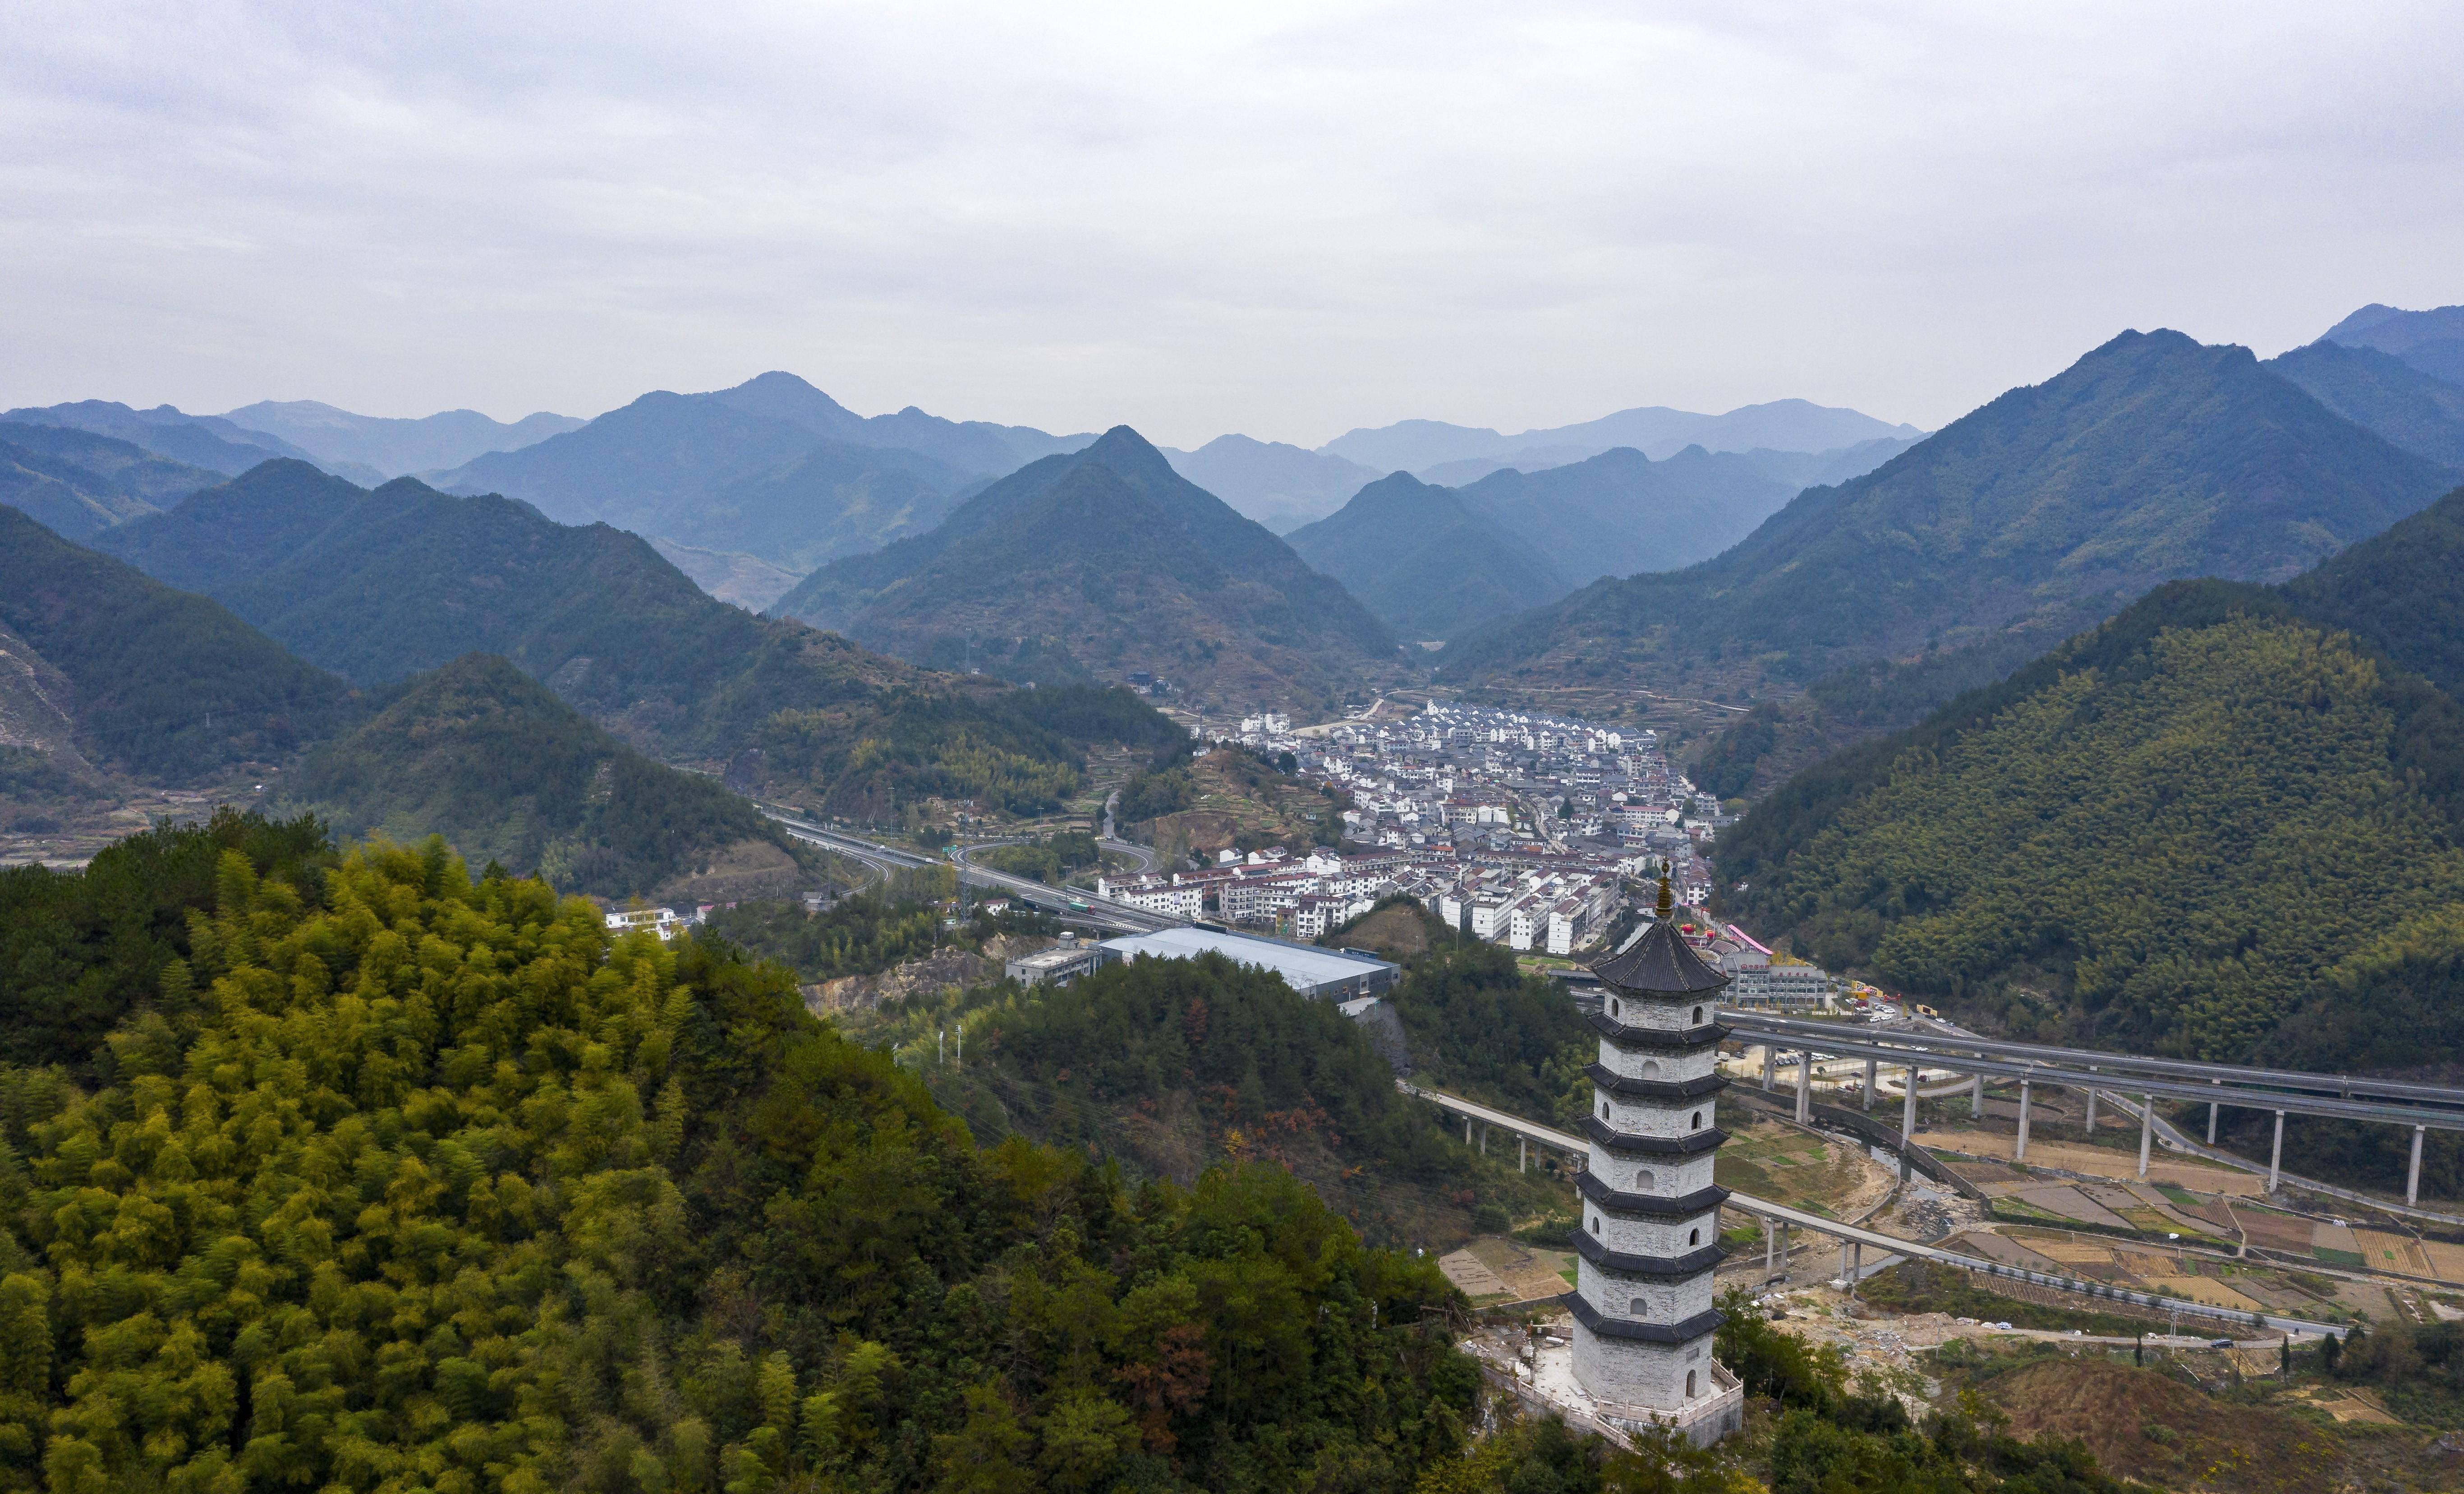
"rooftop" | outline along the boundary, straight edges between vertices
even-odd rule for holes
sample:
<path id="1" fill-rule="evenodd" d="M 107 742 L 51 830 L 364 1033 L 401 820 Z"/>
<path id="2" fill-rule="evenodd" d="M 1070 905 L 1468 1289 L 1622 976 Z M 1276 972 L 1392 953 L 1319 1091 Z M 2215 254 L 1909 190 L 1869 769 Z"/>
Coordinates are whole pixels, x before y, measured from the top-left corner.
<path id="1" fill-rule="evenodd" d="M 1353 980 L 1381 970 L 1394 971 L 1397 967 L 1375 957 L 1226 931 L 1184 926 L 1103 941 L 1103 948 L 1120 959 L 1145 955 L 1160 958 L 1192 958 L 1207 952 L 1219 953 L 1238 963 L 1276 972 L 1297 991 L 1307 992 L 1327 985 Z"/>

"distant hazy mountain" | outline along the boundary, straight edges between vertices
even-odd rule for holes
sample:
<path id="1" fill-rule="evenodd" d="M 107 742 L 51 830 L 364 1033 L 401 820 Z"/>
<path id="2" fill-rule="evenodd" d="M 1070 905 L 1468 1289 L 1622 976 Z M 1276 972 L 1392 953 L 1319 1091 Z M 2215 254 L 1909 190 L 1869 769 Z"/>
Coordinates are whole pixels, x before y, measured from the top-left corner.
<path id="1" fill-rule="evenodd" d="M 946 421 L 912 409 L 893 415 L 861 418 L 798 377 L 774 371 L 730 390 L 702 394 L 652 392 L 581 427 L 515 452 L 494 453 L 429 479 L 437 487 L 458 493 L 498 492 L 525 500 L 562 523 L 601 522 L 692 547 L 748 554 L 801 574 L 843 554 L 858 553 L 931 527 L 968 485 L 1078 441 L 1023 428 Z"/>
<path id="2" fill-rule="evenodd" d="M 1849 484 L 1806 490 L 1731 550 L 1686 570 L 1605 581 L 1452 644 L 1441 660 L 1446 677 L 1552 679 L 1569 668 L 1661 682 L 1708 666 L 1734 683 L 1767 673 L 1800 682 L 1859 659 L 1906 658 L 1937 640 L 1948 646 L 2013 627 L 2070 631 L 2169 578 L 2189 575 L 2280 580 L 2425 505 L 2449 484 L 2447 472 L 2335 413 L 2236 346 L 2206 347 L 2176 332 L 2121 335 L 2044 385 L 2013 390 Z"/>
<path id="3" fill-rule="evenodd" d="M 1335 579 L 1401 636 L 1412 639 L 1444 639 L 1477 624 L 1550 601 L 1573 589 L 1563 575 L 1511 531 L 1472 511 L 1462 495 L 1399 472 L 1365 486 L 1339 512 L 1292 532 L 1286 541 L 1309 566 Z"/>
<path id="4" fill-rule="evenodd" d="M 222 417 L 247 430 L 269 434 L 311 454 L 321 462 L 354 463 L 387 477 L 457 466 L 488 452 L 516 450 L 586 423 L 583 419 L 541 412 L 506 425 L 467 408 L 418 418 L 381 417 L 357 414 L 319 401 L 263 401 L 228 412 Z"/>
<path id="5" fill-rule="evenodd" d="M 102 529 L 158 511 L 193 492 L 224 480 L 221 474 L 158 457 L 135 444 L 72 428 L 0 422 L 0 502 L 26 512 L 63 537 L 79 541 Z"/>
<path id="6" fill-rule="evenodd" d="M 80 430 L 127 441 L 162 457 L 232 477 L 275 457 L 306 460 L 342 475 L 381 479 L 381 475 L 349 463 L 327 463 L 278 436 L 243 428 L 221 416 L 190 416 L 167 405 L 141 412 L 114 401 L 88 400 L 47 407 L 25 407 L 0 414 L 0 420 Z"/>
<path id="7" fill-rule="evenodd" d="M 1922 435 L 1905 437 L 1880 437 L 1837 450 L 1808 453 L 1757 448 L 1739 453 L 1769 478 L 1797 488 L 1836 485 L 1865 475 L 1924 439 Z"/>
<path id="8" fill-rule="evenodd" d="M 2321 341 L 2373 348 L 2394 355 L 2416 368 L 2452 383 L 2464 385 L 2464 304 L 2423 311 L 2409 311 L 2374 303 L 2353 313 L 2325 333 Z"/>
<path id="9" fill-rule="evenodd" d="M 1854 411 L 1792 399 L 1744 407 L 1715 416 L 1653 406 L 1625 411 L 1591 421 L 1507 435 L 1493 430 L 1414 419 L 1376 429 L 1355 429 L 1318 450 L 1385 470 L 1404 469 L 1428 478 L 1440 465 L 1488 457 L 1528 469 L 1560 456 L 1573 459 L 1617 447 L 1632 447 L 1657 459 L 1696 444 L 1711 452 L 1743 452 L 1759 448 L 1797 452 L 1829 452 L 1881 438 L 1912 439 L 1925 434 L 1911 425 L 1892 425 Z"/>
<path id="10" fill-rule="evenodd" d="M 240 767 L 276 762 L 337 728 L 348 715 L 346 683 L 296 658 L 211 599 L 169 588 L 117 560 L 72 544 L 13 508 L 0 507 L 0 631 L 12 635 L 36 659 L 16 659 L 12 671 L 55 669 L 68 681 L 65 714 L 82 757 L 152 781 L 207 781 Z"/>
<path id="11" fill-rule="evenodd" d="M 1500 471 L 1534 472 L 1576 462 L 1600 454 L 1600 448 L 1583 446 L 1534 446 L 1518 448 L 1508 453 L 1457 459 L 1419 469 L 1412 475 L 1430 484 L 1460 487 Z"/>
<path id="12" fill-rule="evenodd" d="M 713 779 L 660 765 L 629 747 L 499 657 L 473 653 L 406 681 L 369 721 L 312 751 L 282 786 L 283 811 L 312 810 L 326 817 L 342 844 L 379 832 L 405 844 L 440 834 L 473 866 L 495 860 L 517 875 L 544 874 L 561 890 L 618 898 L 648 894 L 721 859 L 771 870 L 788 892 L 799 879 L 774 827 L 746 801 Z"/>
<path id="13" fill-rule="evenodd" d="M 2464 385 L 2449 383 L 2376 347 L 2323 341 L 2284 353 L 2262 366 L 2299 385 L 2331 410 L 2379 434 L 2401 448 L 2453 468 L 2464 469 Z"/>
<path id="14" fill-rule="evenodd" d="M 1160 448 L 1177 473 L 1274 532 L 1284 534 L 1339 509 L 1350 497 L 1382 474 L 1338 456 L 1316 453 L 1285 443 L 1259 441 L 1243 435 L 1226 435 L 1193 452 Z"/>
<path id="15" fill-rule="evenodd" d="M 1247 702 L 1293 696 L 1322 708 L 1372 673 L 1396 671 L 1393 636 L 1337 583 L 1310 570 L 1284 542 L 1173 471 L 1161 454 L 1127 427 L 1117 427 L 1082 453 L 1036 461 L 964 502 L 931 533 L 825 567 L 778 602 L 773 613 L 804 618 L 908 658 L 956 661 L 973 640 L 1015 646 L 1020 639 L 1056 640 L 1081 667 L 1103 678 L 1146 668 L 1218 700 Z"/>
<path id="16" fill-rule="evenodd" d="M 1741 454 L 1714 454 L 1693 446 L 1660 461 L 1630 449 L 1615 449 L 1583 461 L 1534 472 L 1500 471 L 1460 489 L 1465 505 L 1501 532 L 1513 535 L 1576 587 L 1603 577 L 1674 569 L 1709 558 L 1738 542 L 1792 498 L 1798 487 L 1769 478 L 1757 461 Z"/>

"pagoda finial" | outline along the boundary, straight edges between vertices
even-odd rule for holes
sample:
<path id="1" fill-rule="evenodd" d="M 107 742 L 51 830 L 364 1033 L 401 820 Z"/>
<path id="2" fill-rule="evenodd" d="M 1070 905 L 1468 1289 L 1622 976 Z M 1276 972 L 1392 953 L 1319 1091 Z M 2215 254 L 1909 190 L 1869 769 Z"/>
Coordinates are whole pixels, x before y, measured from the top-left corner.
<path id="1" fill-rule="evenodd" d="M 1674 903 L 1672 891 L 1668 876 L 1663 872 L 1660 879 L 1656 909 L 1656 919 L 1662 924 L 1668 923 L 1673 914 Z"/>

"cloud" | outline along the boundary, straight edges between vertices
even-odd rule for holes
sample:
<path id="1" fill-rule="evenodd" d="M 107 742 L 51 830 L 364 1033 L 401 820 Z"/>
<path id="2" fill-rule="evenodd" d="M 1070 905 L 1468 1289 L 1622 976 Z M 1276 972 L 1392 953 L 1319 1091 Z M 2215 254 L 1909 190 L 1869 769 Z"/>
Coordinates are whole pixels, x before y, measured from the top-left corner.
<path id="1" fill-rule="evenodd" d="M 2464 120 L 2451 104 L 2464 18 L 2440 7 L 2044 6 L 769 6 L 0 7 L 0 300 L 11 336 L 0 401 L 104 396 L 202 409 L 304 396 L 385 414 L 456 406 L 595 413 L 650 388 L 712 388 L 786 367 L 866 413 L 903 406 L 1076 431 L 1125 421 L 1181 445 L 1228 430 L 1314 444 L 1349 427 L 1418 414 L 1521 430 L 1651 402 L 1712 409 L 1792 394 L 1936 425 L 2013 383 L 2038 380 L 2126 324 L 2277 348 L 2306 340 L 2357 303 L 2464 301 L 2453 248 L 2464 223 Z"/>

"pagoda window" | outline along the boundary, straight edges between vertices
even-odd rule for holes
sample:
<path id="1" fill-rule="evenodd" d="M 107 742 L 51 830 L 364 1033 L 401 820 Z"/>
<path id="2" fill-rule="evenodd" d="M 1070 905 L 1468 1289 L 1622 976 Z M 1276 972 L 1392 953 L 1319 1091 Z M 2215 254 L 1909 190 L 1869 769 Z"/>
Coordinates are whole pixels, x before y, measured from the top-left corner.
<path id="1" fill-rule="evenodd" d="M 1635 1177 L 1635 1185 L 1639 1188 L 1648 1188 L 1654 1186 L 1656 1180 L 1654 1172 L 1647 1169 L 1638 1169 Z"/>
<path id="2" fill-rule="evenodd" d="M 1696 1130 L 1702 1129 L 1702 1113 L 1698 1109 L 1691 1117 L 1690 1128 Z"/>
<path id="3" fill-rule="evenodd" d="M 1692 1021 L 1695 1025 L 1701 1025 L 1705 1022 L 1705 1009 L 1699 1005 L 1693 1009 Z"/>
<path id="4" fill-rule="evenodd" d="M 1699 1227 L 1689 1231 L 1688 1246 L 1699 1246 L 1701 1238 L 1701 1231 Z"/>
<path id="5" fill-rule="evenodd" d="M 1689 1370 L 1686 1374 L 1685 1394 L 1690 1398 L 1698 1394 L 1698 1381 L 1699 1371 Z"/>

